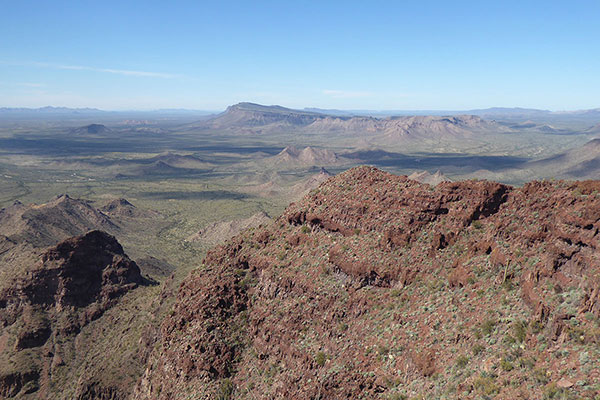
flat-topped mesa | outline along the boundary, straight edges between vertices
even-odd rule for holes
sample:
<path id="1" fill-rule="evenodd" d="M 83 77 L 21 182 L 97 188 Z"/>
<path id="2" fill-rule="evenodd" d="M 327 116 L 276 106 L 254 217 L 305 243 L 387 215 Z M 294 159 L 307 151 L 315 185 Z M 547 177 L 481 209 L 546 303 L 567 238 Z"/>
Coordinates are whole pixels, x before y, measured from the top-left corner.
<path id="1" fill-rule="evenodd" d="M 280 133 L 281 131 L 302 133 L 311 135 L 315 134 L 334 133 L 373 139 L 378 138 L 386 142 L 394 143 L 408 140 L 431 139 L 462 139 L 475 137 L 487 134 L 512 131 L 509 127 L 471 115 L 437 116 L 402 116 L 382 118 L 360 116 L 334 115 L 291 109 L 279 106 L 267 106 L 249 103 L 241 103 L 228 107 L 226 111 L 206 120 L 189 125 L 190 128 L 201 127 L 205 129 L 231 130 L 239 134 Z"/>
<path id="2" fill-rule="evenodd" d="M 240 103 L 235 105 L 228 107 L 224 113 L 220 114 L 208 121 L 208 126 L 215 128 L 244 127 L 258 127 L 273 124 L 282 124 L 292 126 L 304 126 L 314 122 L 316 119 L 324 117 L 321 114 L 294 110 L 278 106 L 266 106 L 250 103 Z"/>

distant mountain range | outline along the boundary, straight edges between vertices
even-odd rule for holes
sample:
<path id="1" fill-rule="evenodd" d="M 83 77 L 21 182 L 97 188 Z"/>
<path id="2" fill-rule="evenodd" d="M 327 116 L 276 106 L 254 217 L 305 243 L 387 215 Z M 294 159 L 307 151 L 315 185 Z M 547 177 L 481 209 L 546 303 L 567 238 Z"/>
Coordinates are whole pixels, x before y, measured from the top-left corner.
<path id="1" fill-rule="evenodd" d="M 545 115 L 553 112 L 548 110 L 522 108 L 516 107 L 512 108 L 500 107 L 494 107 L 485 109 L 459 110 L 343 110 L 331 109 L 309 108 L 304 108 L 305 111 L 314 112 L 332 115 L 363 116 L 399 116 L 422 115 L 455 115 L 459 114 L 480 115 L 531 115 L 529 114 Z"/>
<path id="2" fill-rule="evenodd" d="M 271 112 L 288 113 L 292 111 L 300 115 L 315 114 L 341 116 L 371 116 L 376 117 L 430 115 L 434 116 L 457 115 L 475 115 L 484 117 L 509 118 L 534 116 L 577 117 L 585 117 L 600 118 L 600 108 L 569 111 L 553 111 L 540 109 L 513 107 L 495 107 L 483 109 L 459 110 L 348 110 L 313 108 L 305 108 L 301 110 L 296 110 L 279 106 L 267 106 L 246 102 L 242 102 L 227 108 L 225 112 L 240 108 L 256 111 L 263 111 L 267 109 Z M 218 114 L 218 112 L 207 110 L 183 109 L 131 110 L 118 111 L 93 108 L 75 108 L 47 106 L 39 108 L 18 108 L 0 107 L 0 116 L 15 115 L 47 115 L 63 116 L 84 115 L 88 116 L 97 115 L 123 114 L 170 115 L 205 115 Z"/>
<path id="3" fill-rule="evenodd" d="M 14 108 L 0 107 L 0 118 L 19 119 L 43 119 L 47 118 L 54 119 L 61 118 L 68 119 L 91 118 L 108 118 L 115 117 L 119 118 L 132 117 L 142 117 L 147 118 L 158 117 L 162 118 L 167 117 L 194 117 L 198 118 L 204 116 L 214 114 L 214 111 L 191 110 L 185 109 L 163 109 L 143 111 L 138 110 L 110 111 L 102 110 L 94 108 L 78 108 L 56 107 L 48 106 L 39 108 Z"/>
<path id="4" fill-rule="evenodd" d="M 422 139 L 436 139 L 442 136 L 448 138 L 464 138 L 487 133 L 511 132 L 510 128 L 492 121 L 485 120 L 478 116 L 468 115 L 444 116 L 403 116 L 380 118 L 368 116 L 329 115 L 316 112 L 290 109 L 279 106 L 266 106 L 250 103 L 241 103 L 228 107 L 225 112 L 212 117 L 186 126 L 190 130 L 226 131 L 238 134 L 263 134 L 287 132 L 295 132 L 307 134 L 338 134 L 388 142 L 395 142 L 399 140 Z"/>

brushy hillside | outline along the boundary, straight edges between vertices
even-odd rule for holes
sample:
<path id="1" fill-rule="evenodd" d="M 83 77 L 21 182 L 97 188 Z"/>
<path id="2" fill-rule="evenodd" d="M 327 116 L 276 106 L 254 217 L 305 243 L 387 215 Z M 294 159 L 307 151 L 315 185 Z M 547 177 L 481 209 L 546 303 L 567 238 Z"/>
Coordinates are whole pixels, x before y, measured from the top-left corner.
<path id="1" fill-rule="evenodd" d="M 125 255 L 121 246 L 115 238 L 102 231 L 91 231 L 83 235 L 67 239 L 44 252 L 37 264 L 21 277 L 6 284 L 0 295 L 0 398 L 60 398 L 60 393 L 68 389 L 88 390 L 87 386 L 95 386 L 107 398 L 116 398 L 120 382 L 114 382 L 108 388 L 91 382 L 65 383 L 63 373 L 71 367 L 75 358 L 93 349 L 82 336 L 74 340 L 86 326 L 99 319 L 106 311 L 117 303 L 118 299 L 144 282 L 137 265 Z"/>
<path id="2" fill-rule="evenodd" d="M 519 189 L 488 181 L 443 182 L 434 187 L 368 167 L 358 167 L 331 178 L 268 226 L 247 231 L 208 253 L 203 265 L 182 283 L 174 309 L 165 320 L 144 376 L 134 391 L 134 399 L 261 399 L 284 398 L 311 399 L 383 399 L 434 398 L 457 399 L 566 399 L 593 398 L 600 395 L 600 262 L 598 253 L 600 221 L 600 182 L 532 182 Z"/>

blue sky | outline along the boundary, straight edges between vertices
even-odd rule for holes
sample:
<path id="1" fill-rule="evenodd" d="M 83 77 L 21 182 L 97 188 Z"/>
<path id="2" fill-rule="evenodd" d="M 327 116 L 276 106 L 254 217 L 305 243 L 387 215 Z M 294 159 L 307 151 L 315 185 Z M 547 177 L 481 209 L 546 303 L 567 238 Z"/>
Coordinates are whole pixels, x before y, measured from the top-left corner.
<path id="1" fill-rule="evenodd" d="M 3 1 L 0 14 L 0 107 L 40 107 L 45 105 L 113 109 L 187 108 L 217 110 L 241 101 L 289 106 L 352 109 L 466 109 L 499 106 L 515 106 L 562 110 L 600 107 L 600 0 L 553 1 L 268 1 L 36 1 Z"/>

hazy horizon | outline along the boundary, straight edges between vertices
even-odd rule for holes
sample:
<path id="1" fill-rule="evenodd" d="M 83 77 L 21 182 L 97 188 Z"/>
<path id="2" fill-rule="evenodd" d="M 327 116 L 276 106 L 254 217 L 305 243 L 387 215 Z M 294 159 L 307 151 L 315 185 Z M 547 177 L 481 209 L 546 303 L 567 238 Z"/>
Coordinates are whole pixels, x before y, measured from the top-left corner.
<path id="1" fill-rule="evenodd" d="M 255 104 L 266 107 L 283 107 L 291 110 L 304 111 L 318 110 L 324 112 L 330 111 L 355 112 L 372 112 L 376 113 L 397 112 L 418 112 L 422 113 L 431 112 L 454 112 L 452 113 L 460 112 L 494 110 L 512 110 L 535 111 L 555 113 L 565 113 L 580 112 L 600 109 L 600 106 L 583 109 L 546 109 L 534 107 L 529 107 L 495 106 L 483 108 L 463 109 L 449 110 L 451 109 L 433 109 L 429 108 L 423 109 L 371 109 L 349 108 L 324 108 L 313 106 L 306 106 L 299 108 L 291 107 L 280 104 L 262 104 L 245 101 L 228 105 L 221 109 L 205 109 L 183 108 L 149 108 L 145 109 L 123 108 L 122 109 L 116 108 L 112 109 L 82 106 L 80 107 L 73 107 L 61 105 L 48 105 L 37 107 L 0 106 L 0 110 L 29 110 L 34 111 L 48 109 L 86 110 L 104 112 L 110 113 L 115 112 L 121 113 L 134 112 L 150 113 L 154 112 L 171 111 L 209 113 L 220 113 L 225 111 L 229 107 L 237 104 L 248 103 Z"/>

